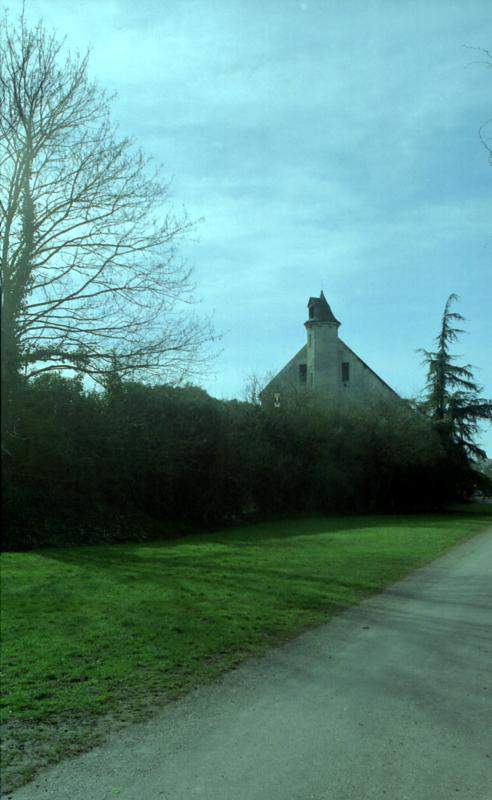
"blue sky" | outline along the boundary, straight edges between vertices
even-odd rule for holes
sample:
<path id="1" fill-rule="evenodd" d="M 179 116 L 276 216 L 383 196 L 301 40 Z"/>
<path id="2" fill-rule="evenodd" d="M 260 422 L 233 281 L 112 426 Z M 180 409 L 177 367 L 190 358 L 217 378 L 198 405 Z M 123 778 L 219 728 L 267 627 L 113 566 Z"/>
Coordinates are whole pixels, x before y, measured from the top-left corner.
<path id="1" fill-rule="evenodd" d="M 117 95 L 112 113 L 121 130 L 164 166 L 164 175 L 172 179 L 173 200 L 201 222 L 181 251 L 194 267 L 201 313 L 214 313 L 216 328 L 223 333 L 222 352 L 203 384 L 214 396 L 241 396 L 247 375 L 278 369 L 303 345 L 307 298 L 323 289 L 341 325 L 340 336 L 398 392 L 408 397 L 421 391 L 425 377 L 416 348 L 431 346 L 447 295 L 458 292 L 467 330 L 456 350 L 477 367 L 476 374 L 486 396 L 492 396 L 492 245 L 491 200 L 492 169 L 478 138 L 479 127 L 492 117 L 492 69 L 487 69 L 477 48 L 492 49 L 491 0 L 427 0 L 423 2 L 336 0 L 183 0 L 80 0 L 26 0 L 26 15 L 34 20 L 41 16 L 76 48 L 92 47 L 91 74 Z M 483 443 L 492 454 L 492 430 L 484 432 Z M 18 12 L 22 4 L 9 0 L 4 5 Z"/>

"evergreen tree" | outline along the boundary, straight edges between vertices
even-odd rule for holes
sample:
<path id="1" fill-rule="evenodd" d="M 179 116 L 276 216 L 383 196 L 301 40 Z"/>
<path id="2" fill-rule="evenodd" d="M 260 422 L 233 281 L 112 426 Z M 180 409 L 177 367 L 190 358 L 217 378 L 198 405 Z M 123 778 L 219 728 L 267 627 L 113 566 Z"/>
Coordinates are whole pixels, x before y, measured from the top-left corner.
<path id="1" fill-rule="evenodd" d="M 437 349 L 433 351 L 421 349 L 428 370 L 426 392 L 423 408 L 434 422 L 439 432 L 446 438 L 460 447 L 469 458 L 483 458 L 487 455 L 474 441 L 479 429 L 480 421 L 492 421 L 492 401 L 479 397 L 482 388 L 475 381 L 471 365 L 460 365 L 456 363 L 458 356 L 451 354 L 450 347 L 465 330 L 456 326 L 465 319 L 460 313 L 451 310 L 452 305 L 459 299 L 455 293 L 448 297 L 443 313 L 440 332 L 436 338 Z"/>

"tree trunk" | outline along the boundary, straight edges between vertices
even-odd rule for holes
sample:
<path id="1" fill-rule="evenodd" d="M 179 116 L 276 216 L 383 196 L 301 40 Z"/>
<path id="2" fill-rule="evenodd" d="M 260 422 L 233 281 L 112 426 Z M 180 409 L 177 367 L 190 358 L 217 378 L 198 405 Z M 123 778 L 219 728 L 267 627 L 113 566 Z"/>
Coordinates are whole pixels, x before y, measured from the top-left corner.
<path id="1" fill-rule="evenodd" d="M 22 354 L 20 335 L 20 319 L 31 282 L 31 265 L 34 242 L 34 208 L 30 190 L 31 158 L 29 154 L 29 146 L 26 146 L 26 156 L 24 162 L 24 171 L 21 214 L 22 222 L 22 244 L 18 260 L 11 271 L 4 269 L 4 283 L 2 287 L 1 344 L 1 401 L 2 423 L 2 447 L 8 451 L 8 439 L 14 433 L 13 416 L 15 401 L 15 394 L 21 380 Z"/>

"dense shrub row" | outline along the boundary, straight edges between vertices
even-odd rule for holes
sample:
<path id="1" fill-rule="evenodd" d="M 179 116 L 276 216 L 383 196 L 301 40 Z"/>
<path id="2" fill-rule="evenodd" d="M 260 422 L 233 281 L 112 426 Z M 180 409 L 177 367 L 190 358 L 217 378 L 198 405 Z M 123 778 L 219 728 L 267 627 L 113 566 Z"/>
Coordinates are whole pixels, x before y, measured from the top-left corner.
<path id="1" fill-rule="evenodd" d="M 426 419 L 402 402 L 338 410 L 321 409 L 307 403 L 304 408 L 262 409 L 245 402 L 216 400 L 197 387 L 146 386 L 138 383 L 118 384 L 106 393 L 84 391 L 81 381 L 50 375 L 22 387 L 16 398 L 15 428 L 4 458 L 4 521 L 7 526 L 6 547 L 19 548 L 54 543 L 140 537 L 190 526 L 203 527 L 221 524 L 252 514 L 269 515 L 278 513 L 396 511 L 436 507 L 472 489 L 467 468 L 457 455 L 446 451 Z"/>

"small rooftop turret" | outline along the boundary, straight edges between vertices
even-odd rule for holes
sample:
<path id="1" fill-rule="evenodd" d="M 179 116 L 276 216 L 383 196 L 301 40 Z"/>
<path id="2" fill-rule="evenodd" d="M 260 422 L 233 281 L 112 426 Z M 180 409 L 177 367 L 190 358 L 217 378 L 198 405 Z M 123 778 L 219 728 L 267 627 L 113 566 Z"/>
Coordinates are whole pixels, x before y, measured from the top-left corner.
<path id="1" fill-rule="evenodd" d="M 319 298 L 314 297 L 310 297 L 308 303 L 309 321 L 328 322 L 336 323 L 338 327 L 340 323 L 335 317 L 324 295 L 322 290 Z"/>

